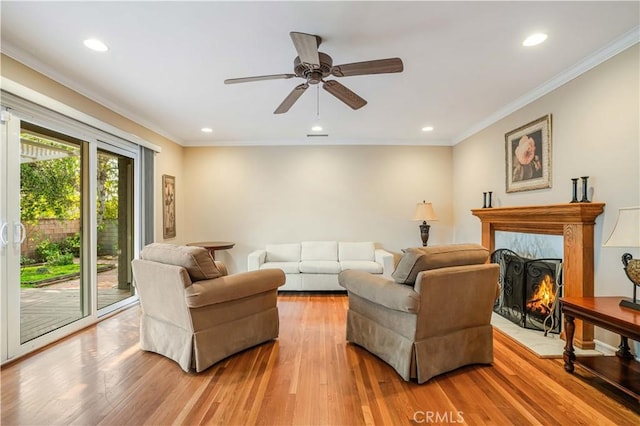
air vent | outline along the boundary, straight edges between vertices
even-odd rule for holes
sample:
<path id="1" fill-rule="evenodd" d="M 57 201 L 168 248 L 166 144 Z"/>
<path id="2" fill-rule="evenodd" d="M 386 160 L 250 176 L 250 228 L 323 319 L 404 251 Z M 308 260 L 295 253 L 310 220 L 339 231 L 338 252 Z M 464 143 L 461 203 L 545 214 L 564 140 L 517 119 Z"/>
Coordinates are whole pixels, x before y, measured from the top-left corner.
<path id="1" fill-rule="evenodd" d="M 330 135 L 326 134 L 307 134 L 307 137 L 327 137 Z"/>

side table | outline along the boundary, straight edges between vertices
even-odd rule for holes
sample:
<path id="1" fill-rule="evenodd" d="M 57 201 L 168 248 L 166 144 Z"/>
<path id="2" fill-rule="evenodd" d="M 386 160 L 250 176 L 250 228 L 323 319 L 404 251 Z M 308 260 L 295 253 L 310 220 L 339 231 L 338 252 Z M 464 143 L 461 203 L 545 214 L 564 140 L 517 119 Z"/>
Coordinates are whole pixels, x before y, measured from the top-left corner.
<path id="1" fill-rule="evenodd" d="M 640 341 L 640 312 L 619 306 L 622 297 L 565 297 L 560 299 L 562 312 L 564 316 L 564 324 L 566 336 L 566 343 L 563 354 L 564 368 L 569 373 L 574 372 L 574 363 L 580 366 L 625 392 L 634 397 L 640 402 L 640 363 L 635 360 L 629 349 L 628 339 Z M 575 329 L 574 319 L 577 318 L 621 335 L 621 342 L 615 356 L 589 357 L 576 357 L 573 345 L 573 340 Z"/>
<path id="2" fill-rule="evenodd" d="M 187 246 L 197 246 L 205 248 L 209 251 L 213 259 L 215 260 L 215 250 L 225 250 L 233 248 L 236 244 L 232 242 L 210 241 L 206 242 L 195 242 L 187 243 Z"/>

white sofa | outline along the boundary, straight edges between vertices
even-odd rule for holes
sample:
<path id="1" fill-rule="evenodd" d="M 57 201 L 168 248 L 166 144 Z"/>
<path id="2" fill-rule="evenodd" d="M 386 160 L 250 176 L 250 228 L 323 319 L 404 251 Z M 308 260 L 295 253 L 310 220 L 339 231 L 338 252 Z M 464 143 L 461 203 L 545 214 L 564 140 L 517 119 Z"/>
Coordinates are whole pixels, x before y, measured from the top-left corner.
<path id="1" fill-rule="evenodd" d="M 254 251 L 248 255 L 248 271 L 267 269 L 282 269 L 286 276 L 286 283 L 278 290 L 291 291 L 345 291 L 338 283 L 338 274 L 342 271 L 349 269 L 364 271 L 383 276 L 390 277 L 394 269 L 394 255 L 382 249 L 376 249 L 373 242 L 304 241 L 300 243 L 276 244 L 268 244 L 265 249 Z"/>

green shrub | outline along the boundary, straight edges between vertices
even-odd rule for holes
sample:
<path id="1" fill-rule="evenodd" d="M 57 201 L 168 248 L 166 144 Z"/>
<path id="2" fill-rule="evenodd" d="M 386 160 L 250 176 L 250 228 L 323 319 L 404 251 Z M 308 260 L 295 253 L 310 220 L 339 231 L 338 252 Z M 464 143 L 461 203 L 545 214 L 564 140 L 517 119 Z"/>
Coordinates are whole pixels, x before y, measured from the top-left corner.
<path id="1" fill-rule="evenodd" d="M 60 256 L 60 249 L 58 244 L 48 240 L 44 240 L 36 246 L 35 252 L 36 260 L 39 263 L 48 262 L 49 260 Z"/>
<path id="2" fill-rule="evenodd" d="M 75 235 L 66 238 L 66 239 L 59 243 L 60 252 L 63 254 L 71 253 L 75 257 L 80 257 L 80 234 L 76 233 Z"/>
<path id="3" fill-rule="evenodd" d="M 67 253 L 65 254 L 58 254 L 57 256 L 50 258 L 47 260 L 48 264 L 55 266 L 61 266 L 73 264 L 74 257 L 72 253 Z"/>
<path id="4" fill-rule="evenodd" d="M 39 262 L 45 262 L 49 264 L 59 266 L 72 264 L 74 257 L 73 249 L 74 244 L 73 237 L 69 237 L 62 245 L 48 240 L 45 240 L 38 244 L 35 250 L 36 260 Z"/>
<path id="5" fill-rule="evenodd" d="M 35 259 L 25 256 L 21 256 L 20 258 L 20 262 L 21 266 L 25 266 L 34 264 L 36 261 Z"/>

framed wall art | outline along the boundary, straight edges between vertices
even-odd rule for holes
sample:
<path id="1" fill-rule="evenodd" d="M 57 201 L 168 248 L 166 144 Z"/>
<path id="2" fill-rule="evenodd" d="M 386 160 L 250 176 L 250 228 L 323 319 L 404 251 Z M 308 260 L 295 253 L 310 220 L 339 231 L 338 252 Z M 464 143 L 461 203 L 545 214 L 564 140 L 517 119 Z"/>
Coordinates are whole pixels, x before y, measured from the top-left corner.
<path id="1" fill-rule="evenodd" d="M 551 188 L 551 113 L 510 132 L 505 134 L 506 191 L 507 193 L 545 188 Z"/>
<path id="2" fill-rule="evenodd" d="M 162 175 L 162 187 L 163 217 L 163 238 L 176 238 L 176 227 L 175 204 L 175 177 L 168 175 Z"/>

